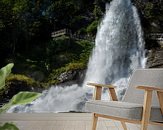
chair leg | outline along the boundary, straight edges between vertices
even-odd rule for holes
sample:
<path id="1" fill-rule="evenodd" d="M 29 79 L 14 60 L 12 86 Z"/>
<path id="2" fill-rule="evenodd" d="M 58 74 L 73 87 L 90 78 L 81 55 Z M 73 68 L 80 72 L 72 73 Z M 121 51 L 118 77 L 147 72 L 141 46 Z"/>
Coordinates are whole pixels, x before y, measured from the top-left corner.
<path id="1" fill-rule="evenodd" d="M 147 130 L 148 125 L 150 117 L 151 108 L 152 96 L 152 92 L 150 89 L 149 91 L 145 91 L 144 100 L 143 112 L 141 124 L 141 130 Z"/>
<path id="2" fill-rule="evenodd" d="M 142 124 L 141 126 L 141 130 L 147 130 L 148 124 Z"/>
<path id="3" fill-rule="evenodd" d="M 96 130 L 98 118 L 95 114 L 94 112 L 93 115 L 92 126 L 92 130 Z"/>
<path id="4" fill-rule="evenodd" d="M 122 126 L 124 130 L 127 130 L 127 126 L 126 126 L 125 122 L 121 121 Z"/>

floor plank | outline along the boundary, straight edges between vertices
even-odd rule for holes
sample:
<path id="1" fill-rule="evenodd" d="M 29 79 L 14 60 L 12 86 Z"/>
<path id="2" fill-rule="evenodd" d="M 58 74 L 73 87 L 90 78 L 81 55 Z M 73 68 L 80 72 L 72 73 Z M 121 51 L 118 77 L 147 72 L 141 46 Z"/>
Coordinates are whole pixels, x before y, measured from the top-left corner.
<path id="1" fill-rule="evenodd" d="M 8 114 L 8 113 L 6 114 L 1 114 L 0 117 L 0 123 L 1 125 L 6 122 L 12 122 L 17 125 L 17 127 L 21 130 L 91 130 L 91 123 L 92 115 L 89 113 L 48 113 L 32 113 L 34 114 L 24 113 L 20 114 L 12 113 Z M 115 121 L 102 118 L 99 118 L 98 124 L 97 126 L 97 130 L 123 130 L 121 124 Z"/>

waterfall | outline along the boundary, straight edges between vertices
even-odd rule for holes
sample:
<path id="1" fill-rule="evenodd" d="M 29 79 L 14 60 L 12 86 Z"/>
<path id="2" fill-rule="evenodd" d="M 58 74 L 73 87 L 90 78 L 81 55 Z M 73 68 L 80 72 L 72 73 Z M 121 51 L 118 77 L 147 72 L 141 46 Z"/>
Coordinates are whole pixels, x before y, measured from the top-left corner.
<path id="1" fill-rule="evenodd" d="M 119 97 L 121 98 L 126 88 L 126 84 L 128 83 L 128 79 L 132 73 L 134 69 L 139 68 L 143 68 L 145 64 L 144 48 L 144 44 L 143 35 L 138 14 L 136 8 L 132 4 L 130 0 L 113 0 L 107 7 L 106 13 L 100 25 L 99 25 L 95 41 L 95 46 L 90 57 L 87 70 L 85 79 L 82 88 L 77 85 L 69 86 L 63 88 L 59 87 L 53 87 L 47 91 L 38 99 L 29 105 L 12 107 L 8 112 L 33 112 L 54 111 L 52 112 L 61 111 L 71 111 L 69 110 L 78 111 L 82 111 L 84 104 L 88 97 L 88 91 L 85 86 L 87 82 L 93 82 L 105 84 L 114 84 L 118 86 L 117 91 L 119 93 Z"/>
<path id="2" fill-rule="evenodd" d="M 95 42 L 95 47 L 93 50 L 92 55 L 90 58 L 85 80 L 84 84 L 89 81 L 90 81 L 107 84 L 105 83 L 113 83 L 119 79 L 129 77 L 133 70 L 139 67 L 143 68 L 143 64 L 142 62 L 144 58 L 144 43 L 142 31 L 139 18 L 137 14 L 137 10 L 136 9 L 129 0 L 115 0 L 111 2 L 109 10 L 106 11 L 106 14 L 98 29 Z"/>
<path id="3" fill-rule="evenodd" d="M 137 10 L 132 4 L 130 0 L 115 0 L 110 3 L 109 7 L 109 9 L 107 4 L 107 7 L 106 14 L 99 27 L 98 26 L 98 31 L 96 37 L 95 43 L 95 47 L 93 50 L 92 55 L 90 58 L 87 71 L 86 76 L 84 83 L 84 87 L 86 84 L 86 82 L 92 82 L 106 84 L 113 84 L 118 85 L 118 91 L 119 89 L 122 93 L 123 96 L 124 92 L 124 91 L 128 82 L 128 79 L 132 73 L 136 68 L 143 68 L 145 63 L 144 43 L 142 30 L 139 17 L 137 11 Z"/>

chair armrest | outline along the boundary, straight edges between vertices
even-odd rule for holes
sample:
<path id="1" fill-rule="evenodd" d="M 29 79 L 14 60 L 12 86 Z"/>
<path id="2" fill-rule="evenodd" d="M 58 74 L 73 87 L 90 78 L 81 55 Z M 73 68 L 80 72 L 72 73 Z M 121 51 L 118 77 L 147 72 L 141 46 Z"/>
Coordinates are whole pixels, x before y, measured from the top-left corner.
<path id="1" fill-rule="evenodd" d="M 92 86 L 97 87 L 101 87 L 108 88 L 112 88 L 112 89 L 116 87 L 112 85 L 107 85 L 94 83 L 88 83 L 86 84 Z"/>
<path id="2" fill-rule="evenodd" d="M 148 86 L 137 86 L 137 89 L 140 89 L 145 90 L 144 99 L 143 112 L 142 121 L 143 123 L 147 123 L 149 122 L 151 110 L 152 96 L 153 91 L 156 91 L 157 93 L 158 98 L 161 110 L 162 115 L 163 113 L 163 101 L 162 103 L 163 99 L 163 89 L 158 87 Z"/>
<path id="3" fill-rule="evenodd" d="M 142 89 L 146 91 L 154 91 L 163 92 L 163 89 L 158 87 L 146 86 L 138 86 L 135 88 L 140 89 Z"/>
<path id="4" fill-rule="evenodd" d="M 109 90 L 109 94 L 111 98 L 111 100 L 116 101 L 118 101 L 117 96 L 115 90 L 115 86 L 111 85 L 98 84 L 94 83 L 87 83 L 87 85 L 94 86 L 95 88 L 93 96 L 94 100 L 101 100 L 102 88 L 102 87 L 110 89 Z"/>

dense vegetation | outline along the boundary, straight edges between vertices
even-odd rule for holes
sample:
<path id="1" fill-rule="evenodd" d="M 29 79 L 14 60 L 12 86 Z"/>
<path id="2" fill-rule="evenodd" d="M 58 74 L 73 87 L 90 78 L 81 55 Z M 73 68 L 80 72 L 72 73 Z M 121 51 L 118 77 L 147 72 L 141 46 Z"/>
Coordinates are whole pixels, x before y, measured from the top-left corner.
<path id="1" fill-rule="evenodd" d="M 163 2 L 145 2 L 143 3 L 135 2 L 137 6 L 140 13 L 141 19 L 145 34 L 152 32 L 162 32 L 163 26 Z M 136 1 L 140 1 L 138 0 L 133 0 Z"/>
<path id="2" fill-rule="evenodd" d="M 54 41 L 52 41 L 51 34 L 54 31 L 65 28 L 71 29 L 73 33 L 94 35 L 95 31 L 97 25 L 91 28 L 91 27 L 95 20 L 99 20 L 103 14 L 104 11 L 105 1 L 95 0 L 62 0 L 20 0 L 22 1 L 16 0 L 1 0 L 0 3 L 0 37 L 0 53 L 2 61 L 1 62 L 1 66 L 5 66 L 6 62 L 11 61 L 11 60 L 15 62 L 20 61 L 21 63 L 28 59 L 28 61 L 33 63 L 37 62 L 38 65 L 46 68 L 47 62 L 49 61 L 48 56 L 49 50 L 57 53 L 56 50 L 65 52 L 63 50 L 58 50 L 58 48 L 55 49 L 49 48 Z"/>
<path id="3" fill-rule="evenodd" d="M 69 37 L 64 36 L 57 39 L 52 39 L 50 34 L 54 31 L 62 29 L 67 28 L 71 30 L 72 34 L 87 35 L 94 37 L 96 32 L 96 29 L 100 19 L 102 16 L 105 9 L 105 0 L 101 1 L 101 0 L 61 0 L 20 0 L 1 0 L 0 3 L 0 50 L 1 60 L 0 67 L 4 66 L 9 62 L 14 62 L 15 66 L 12 73 L 18 73 L 28 75 L 36 80 L 45 82 L 50 80 L 55 79 L 55 77 L 52 78 L 48 75 L 58 75 L 62 72 L 70 69 L 75 67 L 75 69 L 84 69 L 87 63 L 89 55 L 93 46 L 92 42 L 88 41 L 81 40 L 77 41 Z M 59 72 L 56 74 L 51 74 L 54 72 Z"/>

